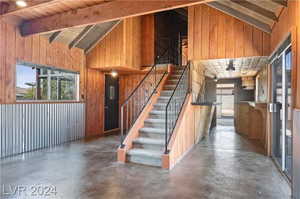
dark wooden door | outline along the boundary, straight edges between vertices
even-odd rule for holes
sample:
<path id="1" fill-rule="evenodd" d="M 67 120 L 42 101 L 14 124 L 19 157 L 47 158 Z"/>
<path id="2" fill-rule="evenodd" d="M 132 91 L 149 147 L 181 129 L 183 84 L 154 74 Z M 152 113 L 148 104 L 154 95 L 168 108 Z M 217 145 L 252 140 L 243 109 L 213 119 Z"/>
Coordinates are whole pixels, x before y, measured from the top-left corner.
<path id="1" fill-rule="evenodd" d="M 105 75 L 105 124 L 104 129 L 105 131 L 114 129 L 119 128 L 119 80 L 117 77 L 113 77 L 110 75 Z"/>

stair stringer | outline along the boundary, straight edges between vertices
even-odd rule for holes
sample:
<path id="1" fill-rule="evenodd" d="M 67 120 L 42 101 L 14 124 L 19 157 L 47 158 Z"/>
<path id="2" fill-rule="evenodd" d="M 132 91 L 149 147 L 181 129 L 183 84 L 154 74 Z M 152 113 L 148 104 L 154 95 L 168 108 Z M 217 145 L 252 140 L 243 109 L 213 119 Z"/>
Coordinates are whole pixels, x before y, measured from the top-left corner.
<path id="1" fill-rule="evenodd" d="M 165 84 L 166 84 L 169 77 L 171 73 L 172 67 L 170 64 L 168 67 L 168 73 L 162 80 L 157 89 L 157 93 L 154 94 L 151 98 L 146 106 L 132 127 L 125 139 L 123 143 L 125 146 L 121 148 L 121 147 L 118 148 L 117 155 L 118 162 L 126 163 L 126 153 L 132 148 L 134 140 L 139 137 L 139 129 L 143 128 L 145 120 L 148 118 L 150 112 L 153 108 L 154 104 L 156 104 L 157 101 Z"/>
<path id="2" fill-rule="evenodd" d="M 179 117 L 174 130 L 168 146 L 169 153 L 162 156 L 162 168 L 167 169 L 171 169 L 184 158 L 185 155 L 189 153 L 192 148 L 204 137 L 207 135 L 210 127 L 211 119 L 213 115 L 214 110 L 215 106 L 210 106 L 192 105 L 192 96 L 193 95 L 189 94 L 186 99 Z"/>
<path id="3" fill-rule="evenodd" d="M 167 169 L 172 169 L 181 157 L 185 153 L 190 150 L 190 149 L 195 143 L 194 122 L 193 112 L 191 103 L 192 101 L 192 95 L 188 94 L 183 105 L 182 110 L 180 114 L 175 127 L 168 146 L 169 153 L 163 155 L 162 158 L 162 168 Z M 187 140 L 181 139 L 183 137 L 188 138 Z"/>

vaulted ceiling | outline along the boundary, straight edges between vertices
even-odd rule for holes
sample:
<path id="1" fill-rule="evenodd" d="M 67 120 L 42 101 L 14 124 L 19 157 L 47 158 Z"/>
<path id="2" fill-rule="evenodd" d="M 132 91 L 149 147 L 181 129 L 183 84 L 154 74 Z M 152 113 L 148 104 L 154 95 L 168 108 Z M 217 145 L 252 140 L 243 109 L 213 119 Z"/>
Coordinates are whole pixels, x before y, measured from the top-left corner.
<path id="1" fill-rule="evenodd" d="M 278 21 L 278 17 L 282 9 L 287 6 L 287 0 L 218 0 L 216 1 L 208 2 L 207 5 L 239 19 L 260 29 L 268 33 L 270 33 L 274 24 Z"/>
<path id="2" fill-rule="evenodd" d="M 102 22 L 114 21 L 126 17 L 139 15 L 189 6 L 202 3 L 206 3 L 210 6 L 223 12 L 233 16 L 264 31 L 270 33 L 274 24 L 278 19 L 278 17 L 283 7 L 287 6 L 287 0 L 188 0 L 178 0 L 174 1 L 164 0 L 151 1 L 135 0 L 130 1 L 118 0 L 24 0 L 29 4 L 25 8 L 16 7 L 15 0 L 0 0 L 0 13 L 5 20 L 20 25 L 22 34 L 26 35 L 56 31 L 77 26 L 84 26 L 98 24 Z M 179 10 L 181 14 L 186 15 L 185 10 Z"/>
<path id="3" fill-rule="evenodd" d="M 0 2 L 4 2 L 8 4 L 8 7 L 5 15 L 8 16 L 13 16 L 22 20 L 29 20 L 31 19 L 44 17 L 48 16 L 53 15 L 67 11 L 92 6 L 98 4 L 105 3 L 106 0 L 25 0 L 27 4 L 27 6 L 22 8 L 23 7 L 17 7 L 15 3 L 15 0 L 0 0 Z"/>
<path id="4" fill-rule="evenodd" d="M 153 1 L 135 0 L 128 1 L 120 0 L 40 0 L 22 0 L 28 2 L 28 6 L 23 8 L 16 9 L 14 5 L 15 0 L 0 0 L 0 14 L 2 14 L 1 18 L 15 24 L 20 26 L 21 34 L 24 36 L 62 30 L 63 29 L 74 27 L 91 25 L 106 22 L 118 20 L 128 17 L 136 16 L 163 11 L 167 10 L 171 10 L 208 2 L 213 0 L 157 0 Z"/>
<path id="5" fill-rule="evenodd" d="M 115 21 L 108 22 L 92 25 L 90 25 L 71 28 L 70 28 L 59 31 L 43 34 L 44 36 L 48 38 L 50 43 L 54 42 L 55 41 L 61 42 L 67 45 L 71 48 L 76 47 L 82 49 L 87 53 L 110 32 L 120 21 L 119 20 Z"/>

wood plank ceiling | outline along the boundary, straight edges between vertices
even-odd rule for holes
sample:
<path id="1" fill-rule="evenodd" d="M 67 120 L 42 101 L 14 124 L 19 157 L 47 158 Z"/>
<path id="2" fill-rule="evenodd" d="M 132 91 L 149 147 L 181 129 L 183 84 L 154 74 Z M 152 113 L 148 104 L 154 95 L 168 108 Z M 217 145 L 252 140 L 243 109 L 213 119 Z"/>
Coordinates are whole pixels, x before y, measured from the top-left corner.
<path id="1" fill-rule="evenodd" d="M 248 57 L 248 58 L 226 59 L 221 59 L 205 60 L 201 61 L 201 65 L 205 68 L 205 72 L 207 76 L 212 77 L 217 77 L 218 79 L 237 78 L 243 77 L 246 76 L 255 76 L 257 73 L 259 71 L 268 64 L 268 57 Z M 233 63 L 234 70 L 225 70 L 227 69 L 230 62 L 231 60 Z"/>
<path id="2" fill-rule="evenodd" d="M 16 6 L 14 0 L 1 0 L 1 2 L 7 2 L 9 6 L 7 11 L 6 12 L 5 16 L 10 16 L 21 19 L 22 20 L 28 20 L 38 18 L 40 18 L 64 12 L 71 10 L 75 10 L 81 8 L 87 7 L 99 4 L 104 3 L 107 1 L 105 0 L 24 0 L 28 3 L 27 7 L 21 8 Z"/>
<path id="3" fill-rule="evenodd" d="M 216 1 L 208 2 L 207 5 L 239 19 L 249 24 L 254 26 L 267 33 L 271 33 L 273 25 L 278 21 L 278 17 L 282 9 L 287 6 L 287 0 L 218 0 Z"/>
<path id="4" fill-rule="evenodd" d="M 53 15 L 68 11 L 87 7 L 100 4 L 105 3 L 105 0 L 26 0 L 27 7 L 21 8 L 16 6 L 15 1 L 11 0 L 0 0 L 0 7 L 6 7 L 6 10 L 2 13 L 4 18 L 13 23 L 19 25 L 24 21 Z M 107 34 L 119 21 L 113 21 L 104 23 L 84 26 L 76 27 L 69 28 L 58 31 L 42 34 L 45 37 L 49 39 L 49 43 L 56 41 L 61 42 L 67 44 L 70 48 L 75 47 L 83 49 L 87 52 Z"/>

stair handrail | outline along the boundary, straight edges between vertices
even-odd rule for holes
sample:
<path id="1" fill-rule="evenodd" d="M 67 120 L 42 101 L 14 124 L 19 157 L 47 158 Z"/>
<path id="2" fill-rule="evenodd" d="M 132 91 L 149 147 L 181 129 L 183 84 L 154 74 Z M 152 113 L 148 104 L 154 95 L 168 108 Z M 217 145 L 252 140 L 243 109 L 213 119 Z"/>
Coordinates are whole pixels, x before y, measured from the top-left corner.
<path id="1" fill-rule="evenodd" d="M 187 96 L 190 91 L 191 86 L 190 85 L 190 69 L 191 61 L 189 61 L 187 65 L 184 69 L 180 76 L 180 77 L 166 105 L 165 112 L 165 154 L 169 153 L 168 152 L 168 145 L 169 143 L 178 119 L 183 107 L 185 101 Z M 168 113 L 170 106 L 171 108 L 171 103 L 174 99 L 175 100 L 175 109 L 175 114 L 172 115 L 172 121 L 168 121 Z M 176 102 L 176 92 L 182 92 L 179 94 L 182 94 L 179 103 Z M 177 104 L 180 106 L 176 106 Z"/>
<path id="2" fill-rule="evenodd" d="M 152 66 L 151 68 L 146 74 L 136 87 L 126 99 L 122 105 L 121 106 L 121 146 L 119 147 L 123 148 L 125 145 L 124 146 L 124 141 L 126 137 L 125 132 L 129 132 L 135 122 L 144 109 L 155 92 L 156 92 L 157 88 L 164 77 L 168 72 L 167 71 L 167 70 L 162 74 L 160 78 L 157 77 L 157 65 L 159 65 L 159 60 L 163 58 L 167 53 L 169 51 L 169 47 L 163 52 L 162 56 L 157 56 L 157 58 L 155 62 Z M 150 95 L 146 97 L 147 99 L 143 102 L 141 107 L 137 114 L 137 115 L 134 116 L 133 121 L 128 121 L 128 110 L 126 110 L 127 112 L 127 116 L 126 121 L 127 119 L 127 124 L 124 127 L 124 111 L 125 107 L 129 105 L 130 101 L 136 94 L 143 85 L 153 72 L 154 70 L 154 87 L 152 87 L 152 90 Z M 160 79 L 159 80 L 159 81 L 156 80 Z"/>

